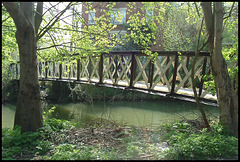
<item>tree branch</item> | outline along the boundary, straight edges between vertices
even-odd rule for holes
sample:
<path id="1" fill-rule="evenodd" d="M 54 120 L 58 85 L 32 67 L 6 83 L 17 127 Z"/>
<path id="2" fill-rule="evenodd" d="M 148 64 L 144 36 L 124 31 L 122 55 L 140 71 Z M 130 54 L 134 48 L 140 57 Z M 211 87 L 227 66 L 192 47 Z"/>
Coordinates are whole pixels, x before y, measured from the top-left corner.
<path id="1" fill-rule="evenodd" d="M 22 28 L 23 26 L 23 24 L 27 24 L 30 23 L 26 20 L 24 15 L 20 8 L 19 4 L 17 3 L 19 2 L 3 2 L 3 4 L 9 13 L 11 17 L 12 17 L 17 28 L 18 29 Z"/>
<path id="2" fill-rule="evenodd" d="M 197 46 L 195 53 L 195 57 L 193 61 L 191 75 L 192 83 L 192 87 L 194 94 L 195 99 L 198 107 L 200 111 L 204 122 L 206 126 L 208 131 L 212 130 L 211 129 L 207 119 L 204 111 L 201 105 L 200 104 L 199 98 L 197 94 L 195 82 L 194 77 L 195 66 L 197 59 L 199 56 L 200 51 L 199 49 L 199 45 L 201 33 L 202 28 L 203 24 L 203 22 L 204 18 L 203 18 L 201 23 L 201 27 L 200 27 L 198 39 Z"/>
<path id="3" fill-rule="evenodd" d="M 197 13 L 200 18 L 200 14 L 197 6 L 197 2 L 194 2 Z"/>
<path id="4" fill-rule="evenodd" d="M 235 3 L 234 1 L 229 12 L 228 16 L 227 16 L 222 19 L 225 19 L 229 17 L 231 17 L 232 11 Z"/>
<path id="5" fill-rule="evenodd" d="M 55 9 L 55 6 L 56 6 L 60 3 L 62 2 L 60 2 L 55 5 L 53 7 L 53 5 L 49 8 L 45 11 L 47 12 L 44 12 L 42 16 L 44 16 L 50 9 L 54 7 Z M 52 4 L 50 3 L 49 1 L 50 5 Z"/>
<path id="6" fill-rule="evenodd" d="M 37 4 L 37 8 L 35 14 L 35 31 L 37 35 L 38 31 L 38 30 L 42 21 L 43 7 L 43 2 L 38 2 Z"/>
<path id="7" fill-rule="evenodd" d="M 72 3 L 71 1 L 64 10 L 63 10 L 59 13 L 47 24 L 39 33 L 37 37 L 37 40 L 39 40 L 47 31 L 51 29 L 51 27 L 55 25 L 55 24 L 58 20 L 65 12 L 71 5 Z M 53 20 L 55 18 L 54 22 Z"/>
<path id="8" fill-rule="evenodd" d="M 213 19 L 214 21 L 212 9 L 211 2 L 202 2 L 201 4 L 204 15 L 205 22 L 207 31 L 208 31 L 208 36 L 209 50 L 212 55 L 213 51 L 213 48 L 214 44 L 213 46 L 214 38 L 214 24 Z"/>
<path id="9" fill-rule="evenodd" d="M 2 24 L 11 17 L 12 16 L 8 16 L 6 19 L 2 20 Z"/>

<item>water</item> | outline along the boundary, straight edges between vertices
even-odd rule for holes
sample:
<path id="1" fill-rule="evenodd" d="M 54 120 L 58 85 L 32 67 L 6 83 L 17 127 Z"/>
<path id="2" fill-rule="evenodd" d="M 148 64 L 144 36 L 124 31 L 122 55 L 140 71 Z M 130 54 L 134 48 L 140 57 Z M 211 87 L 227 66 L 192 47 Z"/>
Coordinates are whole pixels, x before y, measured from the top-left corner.
<path id="1" fill-rule="evenodd" d="M 178 121 L 185 119 L 192 120 L 200 118 L 200 113 L 195 103 L 188 102 L 184 101 L 172 100 L 164 100 L 152 101 L 122 101 L 106 102 L 102 101 L 96 102 L 92 105 L 88 103 L 81 103 L 59 104 L 49 104 L 56 107 L 53 117 L 61 119 L 76 121 L 83 121 L 88 122 L 96 117 L 127 124 L 131 125 L 149 127 L 154 127 L 164 123 L 168 123 Z M 15 105 L 7 104 L 2 107 L 2 127 L 12 127 L 13 125 L 15 109 Z M 219 113 L 219 107 L 203 105 L 203 107 L 208 117 L 212 120 L 217 120 Z"/>
<path id="2" fill-rule="evenodd" d="M 14 123 L 15 112 L 16 108 L 16 104 L 6 104 L 2 105 L 2 128 L 12 128 Z"/>

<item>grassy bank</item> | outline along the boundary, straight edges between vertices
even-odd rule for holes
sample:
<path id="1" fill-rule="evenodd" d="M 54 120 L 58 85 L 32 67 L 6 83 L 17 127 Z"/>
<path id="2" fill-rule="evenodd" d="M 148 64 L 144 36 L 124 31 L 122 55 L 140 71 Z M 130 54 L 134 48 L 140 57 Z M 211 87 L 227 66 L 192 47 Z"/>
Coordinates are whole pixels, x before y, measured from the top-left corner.
<path id="1" fill-rule="evenodd" d="M 23 160 L 31 159 L 38 160 L 116 160 L 128 159 L 141 160 L 167 160 L 172 159 L 176 160 L 183 159 L 238 159 L 238 139 L 235 137 L 227 135 L 226 131 L 222 127 L 222 126 L 215 123 L 211 124 L 213 132 L 207 132 L 200 122 L 196 121 L 189 121 L 181 122 L 159 126 L 158 129 L 152 130 L 130 126 L 118 125 L 119 124 L 107 120 L 99 119 L 95 119 L 80 128 L 76 126 L 80 123 L 74 123 L 53 118 L 44 121 L 44 127 L 37 132 L 32 132 L 20 134 L 20 127 L 13 130 L 9 129 L 2 129 L 2 160 L 8 160 L 12 159 Z M 166 144 L 168 146 L 162 146 L 162 144 Z"/>

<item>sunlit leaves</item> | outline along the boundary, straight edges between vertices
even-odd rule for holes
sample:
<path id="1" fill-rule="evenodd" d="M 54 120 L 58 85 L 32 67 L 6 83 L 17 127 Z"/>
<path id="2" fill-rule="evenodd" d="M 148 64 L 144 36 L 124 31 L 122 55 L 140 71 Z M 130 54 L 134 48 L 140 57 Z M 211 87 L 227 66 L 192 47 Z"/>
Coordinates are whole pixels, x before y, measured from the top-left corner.
<path id="1" fill-rule="evenodd" d="M 11 18 L 9 14 L 6 10 L 5 7 L 2 6 L 2 59 L 12 62 L 18 60 L 18 48 L 15 36 L 16 28 L 12 18 Z"/>
<path id="2" fill-rule="evenodd" d="M 140 10 L 137 10 L 134 5 L 134 3 L 129 3 L 128 6 L 131 10 L 128 10 L 129 17 L 127 29 L 129 32 L 127 35 L 127 41 L 128 41 L 132 40 L 134 44 L 135 44 L 141 48 L 139 49 L 143 49 L 143 52 L 148 55 L 154 58 L 154 54 L 150 51 L 152 45 L 156 44 L 155 43 L 156 35 L 158 31 L 159 33 L 159 28 L 164 21 L 163 15 L 165 14 L 165 10 L 161 8 L 163 8 L 169 4 L 165 2 L 143 2 L 143 5 Z"/>

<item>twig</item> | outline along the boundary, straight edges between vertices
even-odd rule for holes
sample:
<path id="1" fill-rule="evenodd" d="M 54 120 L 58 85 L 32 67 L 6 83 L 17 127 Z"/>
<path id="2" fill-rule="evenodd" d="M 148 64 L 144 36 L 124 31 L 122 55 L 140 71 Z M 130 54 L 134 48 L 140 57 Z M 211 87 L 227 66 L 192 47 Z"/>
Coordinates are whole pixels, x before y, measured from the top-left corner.
<path id="1" fill-rule="evenodd" d="M 231 17 L 232 11 L 235 3 L 234 1 L 229 12 L 228 16 L 224 17 L 223 20 L 229 17 Z"/>

